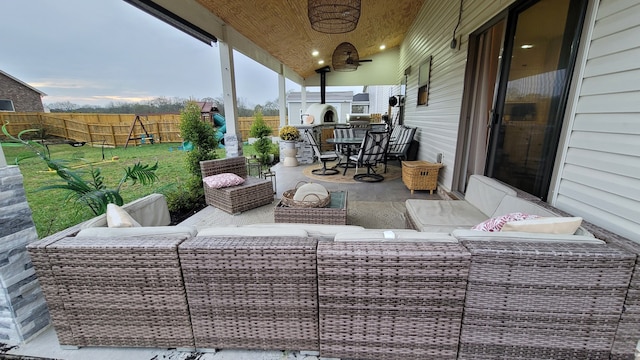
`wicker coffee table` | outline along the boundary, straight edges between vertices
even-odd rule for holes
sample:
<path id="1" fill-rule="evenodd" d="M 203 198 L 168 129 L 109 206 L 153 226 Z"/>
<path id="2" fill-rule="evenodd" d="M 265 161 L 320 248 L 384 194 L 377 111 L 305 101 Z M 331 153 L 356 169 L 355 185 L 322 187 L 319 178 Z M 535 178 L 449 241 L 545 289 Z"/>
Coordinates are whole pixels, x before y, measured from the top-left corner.
<path id="1" fill-rule="evenodd" d="M 331 202 L 327 207 L 321 208 L 288 207 L 283 205 L 280 200 L 274 208 L 274 219 L 275 223 L 309 223 L 318 224 L 347 225 L 347 191 L 336 191 L 331 193 Z"/>

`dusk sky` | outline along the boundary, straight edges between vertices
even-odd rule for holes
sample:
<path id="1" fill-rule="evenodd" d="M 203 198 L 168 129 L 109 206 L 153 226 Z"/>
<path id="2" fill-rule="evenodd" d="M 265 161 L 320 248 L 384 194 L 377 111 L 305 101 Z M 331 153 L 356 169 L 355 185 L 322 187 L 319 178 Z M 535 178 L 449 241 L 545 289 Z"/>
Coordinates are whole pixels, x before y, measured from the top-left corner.
<path id="1" fill-rule="evenodd" d="M 0 56 L 0 70 L 46 93 L 42 101 L 46 104 L 68 101 L 80 105 L 106 105 L 112 102 L 135 102 L 159 97 L 176 98 L 222 97 L 219 52 L 217 43 L 211 47 L 140 10 L 120 0 L 0 0 L 3 15 L 0 27 L 3 38 Z M 248 105 L 263 104 L 278 97 L 278 78 L 276 73 L 236 52 L 234 56 L 236 63 L 237 96 Z M 287 80 L 287 90 L 299 91 L 301 87 Z"/>

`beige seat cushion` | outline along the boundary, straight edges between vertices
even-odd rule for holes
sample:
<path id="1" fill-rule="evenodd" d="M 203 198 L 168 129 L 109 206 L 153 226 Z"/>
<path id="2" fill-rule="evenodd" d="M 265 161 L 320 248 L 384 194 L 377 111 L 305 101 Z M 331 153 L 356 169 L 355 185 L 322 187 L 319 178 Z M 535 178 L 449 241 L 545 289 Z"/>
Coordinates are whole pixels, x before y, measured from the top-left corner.
<path id="1" fill-rule="evenodd" d="M 465 193 L 465 200 L 484 214 L 488 218 L 493 214 L 505 195 L 516 196 L 516 191 L 492 178 L 480 175 L 472 175 L 469 180 L 466 192 Z M 519 210 L 514 210 L 514 212 Z"/>
<path id="2" fill-rule="evenodd" d="M 332 225 L 318 224 L 296 223 L 256 223 L 258 224 L 244 225 L 243 227 L 273 228 L 296 228 L 305 230 L 309 236 L 325 239 L 333 239 L 337 233 L 344 232 L 355 232 L 364 230 L 364 227 L 352 225 Z"/>
<path id="3" fill-rule="evenodd" d="M 179 235 L 185 235 L 189 237 L 197 236 L 197 229 L 192 226 L 151 226 L 147 227 L 115 228 L 94 227 L 92 228 L 82 229 L 75 237 L 94 237 L 105 238 L 112 237 L 115 239 L 125 237 L 156 235 L 164 235 L 168 236 Z"/>
<path id="4" fill-rule="evenodd" d="M 502 228 L 501 232 L 524 232 L 573 235 L 580 226 L 582 222 L 582 217 L 544 217 L 546 218 L 541 218 L 507 222 Z"/>
<path id="5" fill-rule="evenodd" d="M 516 196 L 506 195 L 501 202 L 494 213 L 491 217 L 495 217 L 514 212 L 520 212 L 533 215 L 537 215 L 541 217 L 558 217 L 559 215 L 539 205 L 532 202 Z M 576 230 L 575 235 L 581 235 L 593 237 L 593 234 L 581 226 Z"/>
<path id="6" fill-rule="evenodd" d="M 475 241 L 504 241 L 543 242 L 573 242 L 595 244 L 605 244 L 605 242 L 590 236 L 574 235 L 552 234 L 537 233 L 517 232 L 488 232 L 472 230 L 464 230 L 461 229 L 453 231 L 452 235 L 460 241 L 466 240 Z"/>
<path id="7" fill-rule="evenodd" d="M 135 200 L 122 206 L 125 211 L 143 227 L 154 226 L 162 226 L 169 225 L 171 220 L 165 196 L 161 194 L 152 194 Z M 107 223 L 106 214 L 102 214 L 80 224 L 81 229 L 95 227 L 107 227 Z"/>
<path id="8" fill-rule="evenodd" d="M 202 229 L 198 232 L 197 236 L 201 237 L 206 236 L 280 236 L 307 237 L 308 233 L 304 230 L 299 228 L 277 228 L 255 227 L 213 227 Z"/>
<path id="9" fill-rule="evenodd" d="M 479 210 L 467 202 L 458 200 L 426 200 L 410 199 L 405 202 L 407 214 L 417 227 L 417 231 L 430 232 L 437 232 L 448 233 L 459 228 L 469 228 L 489 218 Z"/>
<path id="10" fill-rule="evenodd" d="M 519 212 L 531 215 L 537 215 L 541 217 L 554 217 L 559 215 L 543 207 L 525 199 L 515 196 L 507 195 L 502 200 L 494 212 L 490 215 L 493 217 L 501 216 L 510 213 Z"/>
<path id="11" fill-rule="evenodd" d="M 388 242 L 459 242 L 452 236 L 445 233 L 435 233 L 400 230 L 372 230 L 374 229 L 358 232 L 338 233 L 335 237 L 335 242 L 354 242 L 365 241 Z"/>

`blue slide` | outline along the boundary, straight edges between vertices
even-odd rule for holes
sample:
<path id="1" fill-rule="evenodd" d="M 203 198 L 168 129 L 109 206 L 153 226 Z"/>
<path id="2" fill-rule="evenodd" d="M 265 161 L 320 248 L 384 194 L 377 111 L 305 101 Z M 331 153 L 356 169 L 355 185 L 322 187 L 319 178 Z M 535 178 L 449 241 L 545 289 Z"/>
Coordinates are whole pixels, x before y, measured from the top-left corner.
<path id="1" fill-rule="evenodd" d="M 225 118 L 221 115 L 220 114 L 216 114 L 213 116 L 214 124 L 217 128 L 216 132 L 215 137 L 219 144 L 219 148 L 224 148 L 224 135 L 226 132 L 226 122 Z"/>

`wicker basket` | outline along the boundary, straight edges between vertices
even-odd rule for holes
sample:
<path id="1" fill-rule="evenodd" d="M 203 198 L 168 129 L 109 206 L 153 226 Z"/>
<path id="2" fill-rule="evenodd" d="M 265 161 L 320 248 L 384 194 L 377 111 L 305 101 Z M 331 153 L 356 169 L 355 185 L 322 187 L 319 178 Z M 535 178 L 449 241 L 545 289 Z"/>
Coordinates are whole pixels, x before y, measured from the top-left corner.
<path id="1" fill-rule="evenodd" d="M 290 207 L 313 208 L 320 208 L 325 207 L 329 204 L 331 200 L 331 194 L 324 198 L 320 198 L 318 195 L 312 194 L 307 195 L 302 201 L 293 199 L 296 192 L 300 186 L 306 182 L 299 182 L 296 186 L 296 188 L 284 191 L 282 196 L 281 203 L 285 206 Z"/>
<path id="2" fill-rule="evenodd" d="M 442 164 L 436 163 L 432 163 L 425 161 L 402 161 L 402 180 L 409 190 L 410 188 L 412 195 L 414 190 L 429 190 L 432 195 L 437 186 L 438 176 L 439 170 L 442 166 Z"/>

